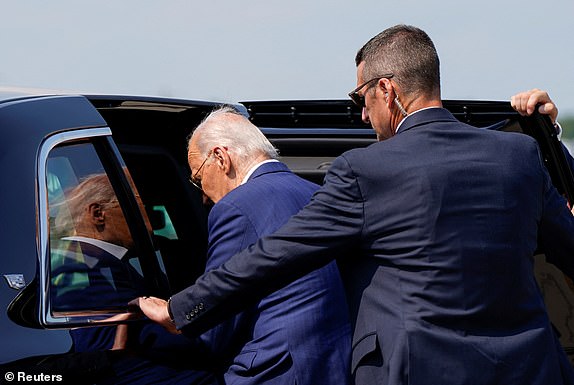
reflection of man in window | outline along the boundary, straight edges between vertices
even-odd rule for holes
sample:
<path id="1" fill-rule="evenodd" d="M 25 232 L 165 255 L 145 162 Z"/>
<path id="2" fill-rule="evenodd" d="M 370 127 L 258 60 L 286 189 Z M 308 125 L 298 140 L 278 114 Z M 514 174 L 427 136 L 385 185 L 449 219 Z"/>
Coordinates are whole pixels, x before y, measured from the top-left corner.
<path id="1" fill-rule="evenodd" d="M 54 297 L 52 303 L 55 311 L 84 310 L 87 306 L 90 310 L 107 309 L 117 306 L 125 306 L 126 300 L 137 291 L 134 286 L 141 278 L 135 269 L 130 265 L 127 256 L 128 251 L 134 244 L 121 209 L 109 180 L 104 173 L 87 178 L 67 194 L 65 202 L 68 212 L 61 211 L 56 223 L 58 228 L 63 228 L 66 236 L 62 238 L 57 250 L 52 251 L 52 293 Z M 85 302 L 88 294 L 90 299 L 89 303 Z"/>
<path id="2" fill-rule="evenodd" d="M 60 238 L 56 247 L 51 249 L 52 307 L 55 312 L 78 311 L 93 312 L 99 310 L 109 311 L 115 307 L 124 311 L 129 300 L 135 296 L 144 294 L 141 275 L 133 265 L 136 259 L 129 256 L 134 244 L 121 208 L 106 174 L 97 174 L 87 178 L 67 193 L 64 203 L 59 208 L 54 230 Z M 179 362 L 193 353 L 193 347 L 183 335 L 171 335 L 158 325 L 147 321 L 128 325 L 95 327 L 72 329 L 71 334 L 75 352 L 101 351 L 126 348 L 128 331 L 130 336 L 130 352 L 123 356 L 115 356 L 113 363 L 114 383 L 137 382 L 143 378 L 145 383 L 194 384 L 216 384 L 216 379 L 209 373 L 190 369 Z"/>
<path id="3" fill-rule="evenodd" d="M 55 312 L 110 309 L 125 307 L 126 301 L 139 291 L 136 287 L 142 279 L 134 267 L 129 264 L 128 251 L 134 244 L 119 203 L 106 174 L 98 174 L 89 177 L 66 194 L 66 199 L 60 210 L 55 226 L 67 236 L 61 238 L 56 249 L 52 249 L 51 267 L 52 271 L 52 305 Z M 72 331 L 76 351 L 106 349 L 114 342 L 115 328 L 109 327 L 90 330 Z"/>

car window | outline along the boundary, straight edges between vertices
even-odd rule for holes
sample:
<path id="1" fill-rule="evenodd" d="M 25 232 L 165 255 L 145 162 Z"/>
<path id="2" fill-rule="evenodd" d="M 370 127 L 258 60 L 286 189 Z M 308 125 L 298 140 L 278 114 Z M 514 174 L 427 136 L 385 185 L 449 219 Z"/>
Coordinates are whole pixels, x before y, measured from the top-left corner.
<path id="1" fill-rule="evenodd" d="M 177 240 L 178 238 L 176 231 L 168 212 L 166 207 L 163 205 L 153 205 L 147 211 L 150 221 L 152 225 L 154 235 L 164 237 L 171 240 Z"/>
<path id="2" fill-rule="evenodd" d="M 46 173 L 46 184 L 49 219 L 49 304 L 53 316 L 88 313 L 125 311 L 128 301 L 143 293 L 145 286 L 144 279 L 139 258 L 133 254 L 134 241 L 118 196 L 94 146 L 91 142 L 58 145 L 51 150 L 47 158 Z"/>

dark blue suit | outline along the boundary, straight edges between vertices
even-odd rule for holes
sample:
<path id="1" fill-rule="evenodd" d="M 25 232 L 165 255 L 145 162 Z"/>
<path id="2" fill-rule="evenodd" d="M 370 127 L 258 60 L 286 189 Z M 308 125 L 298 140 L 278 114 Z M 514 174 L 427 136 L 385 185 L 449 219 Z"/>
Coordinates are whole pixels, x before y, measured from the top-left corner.
<path id="1" fill-rule="evenodd" d="M 255 246 L 231 259 L 220 268 L 201 277 L 187 292 L 189 300 L 204 309 L 194 317 L 190 327 L 201 330 L 222 317 L 222 313 L 236 309 L 241 298 L 277 288 L 298 274 L 332 260 L 335 255 L 348 254 L 343 272 L 347 275 L 353 326 L 352 371 L 357 384 L 442 384 L 535 384 L 539 385 L 573 383 L 573 373 L 553 331 L 533 273 L 533 254 L 537 246 L 546 252 L 548 258 L 572 278 L 574 271 L 574 218 L 551 183 L 534 140 L 524 135 L 476 128 L 460 123 L 445 109 L 429 109 L 407 117 L 396 136 L 363 149 L 353 150 L 336 159 L 326 177 L 325 184 L 314 196 L 310 204 L 274 234 L 259 241 Z"/>
<path id="2" fill-rule="evenodd" d="M 98 246 L 78 240 L 61 241 L 60 248 L 51 250 L 53 279 L 51 287 L 52 305 L 56 311 L 109 308 L 115 306 L 125 306 L 128 300 L 144 293 L 142 278 L 130 264 L 125 256 L 121 260 Z M 147 321 L 129 323 L 128 353 L 107 356 L 113 372 L 107 377 L 96 382 L 100 384 L 184 384 L 211 385 L 219 383 L 213 374 L 188 367 L 191 361 L 200 359 L 189 359 L 196 353 L 195 348 L 184 336 L 171 334 L 158 324 Z M 116 326 L 97 326 L 93 327 L 70 329 L 73 345 L 73 351 L 79 353 L 100 351 L 104 352 L 112 348 L 116 334 Z M 92 260 L 91 264 L 83 263 Z"/>
<path id="3" fill-rule="evenodd" d="M 313 385 L 330 383 L 349 384 L 350 346 L 350 328 L 344 292 L 336 263 L 332 262 L 326 266 L 310 273 L 256 303 L 252 301 L 248 309 L 199 337 L 216 360 L 226 363 L 225 382 L 229 384 L 284 384 Z M 283 163 L 273 162 L 259 166 L 246 183 L 233 190 L 214 205 L 208 217 L 209 243 L 207 270 L 217 268 L 232 256 L 256 242 L 259 238 L 276 230 L 308 203 L 317 186 L 296 176 Z M 185 291 L 172 297 L 171 308 L 174 314 L 189 314 L 191 309 Z M 190 321 L 176 316 L 177 326 L 182 327 Z M 247 260 L 245 268 L 250 270 L 251 264 Z M 249 303 L 249 297 L 243 303 Z"/>

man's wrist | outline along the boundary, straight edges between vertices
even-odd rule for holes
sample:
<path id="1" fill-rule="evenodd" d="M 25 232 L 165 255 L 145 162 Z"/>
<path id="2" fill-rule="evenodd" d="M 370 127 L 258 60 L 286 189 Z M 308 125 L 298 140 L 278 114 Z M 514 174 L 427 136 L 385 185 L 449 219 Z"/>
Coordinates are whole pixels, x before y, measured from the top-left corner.
<path id="1" fill-rule="evenodd" d="M 175 323 L 174 317 L 171 308 L 171 303 L 172 297 L 170 297 L 167 302 L 167 311 L 170 322 Z"/>

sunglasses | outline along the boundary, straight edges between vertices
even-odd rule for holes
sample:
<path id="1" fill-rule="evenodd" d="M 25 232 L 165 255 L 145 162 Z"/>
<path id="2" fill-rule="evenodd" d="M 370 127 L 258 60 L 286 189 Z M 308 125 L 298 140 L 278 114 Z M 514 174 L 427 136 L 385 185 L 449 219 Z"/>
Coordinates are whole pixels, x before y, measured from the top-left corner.
<path id="1" fill-rule="evenodd" d="M 378 76 L 367 81 L 363 83 L 353 90 L 348 95 L 351 99 L 358 107 L 363 108 L 365 107 L 365 98 L 364 94 L 359 94 L 358 90 L 359 91 L 368 85 L 383 78 L 390 79 L 395 75 L 391 73 L 379 76 Z"/>

